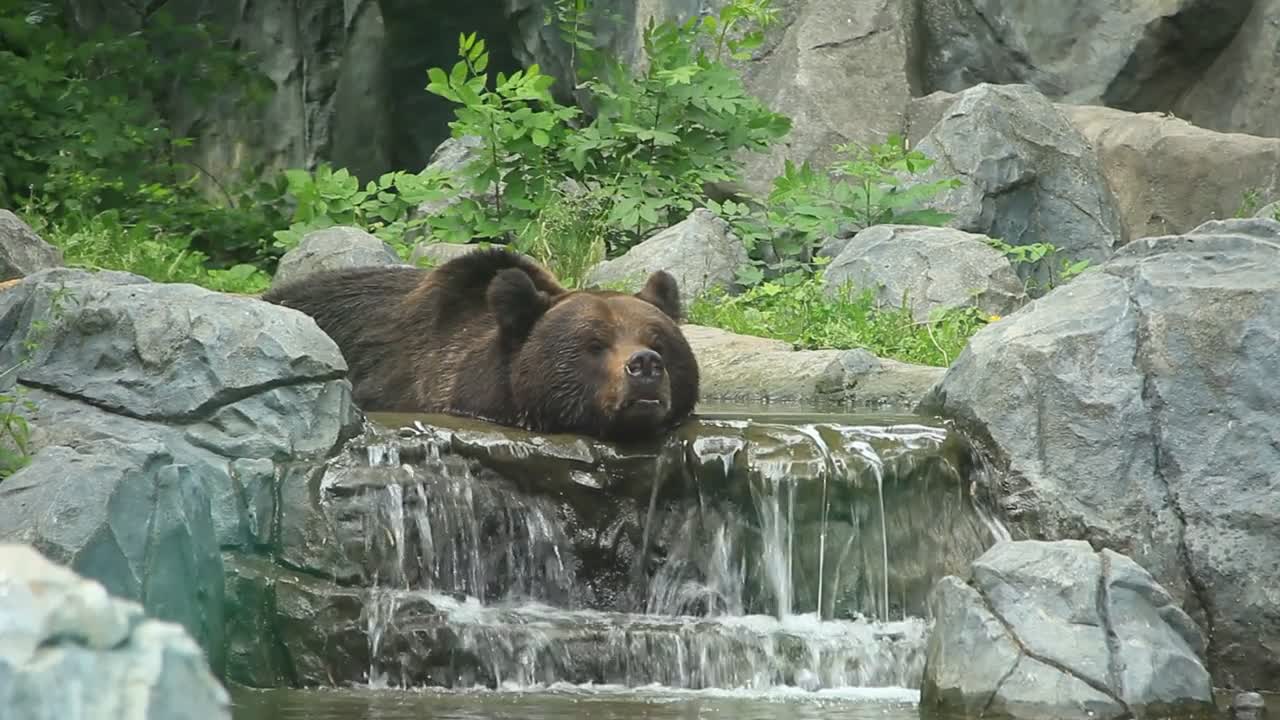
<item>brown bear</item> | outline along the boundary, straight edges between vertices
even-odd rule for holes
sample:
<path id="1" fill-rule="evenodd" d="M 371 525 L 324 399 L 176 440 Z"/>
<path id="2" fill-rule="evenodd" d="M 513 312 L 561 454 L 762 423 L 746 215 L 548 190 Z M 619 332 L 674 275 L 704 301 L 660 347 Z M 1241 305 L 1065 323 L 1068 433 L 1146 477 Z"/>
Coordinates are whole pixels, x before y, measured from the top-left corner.
<path id="1" fill-rule="evenodd" d="M 567 432 L 614 440 L 651 439 L 690 415 L 699 395 L 699 367 L 679 325 L 682 301 L 675 280 L 668 272 L 653 272 L 640 292 L 631 294 L 599 290 L 566 290 L 550 272 L 523 255 L 494 248 L 470 252 L 430 270 L 391 266 L 328 271 L 313 274 L 265 293 L 262 299 L 306 313 L 335 341 L 347 361 L 356 404 L 367 411 L 431 412 L 468 416 L 539 432 Z"/>

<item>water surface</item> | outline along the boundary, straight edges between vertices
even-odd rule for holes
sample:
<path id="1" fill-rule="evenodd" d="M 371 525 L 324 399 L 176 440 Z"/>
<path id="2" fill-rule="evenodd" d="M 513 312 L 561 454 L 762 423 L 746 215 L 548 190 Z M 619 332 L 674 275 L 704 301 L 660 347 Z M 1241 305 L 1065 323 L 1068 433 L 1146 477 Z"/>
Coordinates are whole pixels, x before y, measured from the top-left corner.
<path id="1" fill-rule="evenodd" d="M 742 720 L 921 720 L 914 691 L 876 690 L 806 693 L 772 692 L 766 695 L 719 691 L 680 692 L 615 688 L 552 688 L 536 691 L 458 692 L 349 689 L 309 691 L 285 690 L 256 691 L 241 689 L 233 690 L 234 720 L 568 720 L 688 720 L 717 718 Z"/>

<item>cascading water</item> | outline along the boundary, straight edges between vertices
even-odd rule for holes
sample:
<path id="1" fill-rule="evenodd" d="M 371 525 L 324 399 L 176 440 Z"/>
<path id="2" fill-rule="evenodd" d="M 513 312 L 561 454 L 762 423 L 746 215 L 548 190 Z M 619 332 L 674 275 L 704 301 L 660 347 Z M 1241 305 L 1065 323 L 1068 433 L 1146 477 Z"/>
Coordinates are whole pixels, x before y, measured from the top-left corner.
<path id="1" fill-rule="evenodd" d="M 347 455 L 329 466 L 320 485 L 333 493 L 326 510 L 334 527 L 360 529 L 362 543 L 339 538 L 368 591 L 364 618 L 369 644 L 368 684 L 515 687 L 575 684 L 733 689 L 918 687 L 923 667 L 925 597 L 935 579 L 961 570 L 1001 533 L 974 505 L 968 489 L 971 456 L 945 428 L 916 424 L 815 422 L 793 424 L 705 419 L 685 427 L 660 447 L 624 451 L 582 440 L 545 438 L 487 428 L 454 430 L 422 425 L 396 434 L 372 429 Z"/>

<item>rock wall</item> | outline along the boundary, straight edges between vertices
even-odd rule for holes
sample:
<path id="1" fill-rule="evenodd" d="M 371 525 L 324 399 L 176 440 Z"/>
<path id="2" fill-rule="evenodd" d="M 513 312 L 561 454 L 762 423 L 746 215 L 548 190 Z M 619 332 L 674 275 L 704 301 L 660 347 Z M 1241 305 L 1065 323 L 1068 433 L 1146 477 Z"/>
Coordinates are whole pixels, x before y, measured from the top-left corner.
<path id="1" fill-rule="evenodd" d="M 762 47 L 742 67 L 750 91 L 796 120 L 792 134 L 770 154 L 747 156 L 747 188 L 762 190 L 786 159 L 826 162 L 839 142 L 879 140 L 890 133 L 907 131 L 910 101 L 935 91 L 959 92 L 982 83 L 1032 85 L 1052 100 L 1140 111 L 1170 111 L 1212 130 L 1280 136 L 1276 43 L 1280 0 L 1087 1 L 1059 6 L 1032 1 L 952 0 L 776 0 L 779 17 Z M 390 169 L 419 170 L 448 133 L 451 104 L 425 91 L 427 67 L 453 65 L 458 33 L 477 31 L 491 49 L 490 69 L 507 71 L 536 62 L 568 86 L 569 50 L 544 20 L 549 0 L 484 0 L 462 4 L 439 0 L 318 0 L 308 3 L 219 3 L 208 0 L 174 0 L 163 7 L 184 22 L 214 22 L 233 46 L 257 54 L 257 66 L 276 87 L 264 104 L 246 112 L 226 102 L 200 103 L 179 94 L 170 113 L 177 130 L 197 138 L 189 157 L 213 176 L 228 182 L 242 169 L 253 172 L 329 161 L 367 179 Z M 599 46 L 632 61 L 639 60 L 643 27 L 650 17 L 681 18 L 718 9 L 724 0 L 597 0 L 594 25 Z M 73 17 L 84 28 L 110 22 L 126 27 L 137 14 L 125 0 L 72 0 Z"/>

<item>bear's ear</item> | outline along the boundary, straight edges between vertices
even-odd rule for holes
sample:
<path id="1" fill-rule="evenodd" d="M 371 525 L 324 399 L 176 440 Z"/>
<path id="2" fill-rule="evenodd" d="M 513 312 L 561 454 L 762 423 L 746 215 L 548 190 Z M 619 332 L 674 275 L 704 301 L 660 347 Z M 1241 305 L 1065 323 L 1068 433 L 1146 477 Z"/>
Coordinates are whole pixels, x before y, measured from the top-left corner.
<path id="1" fill-rule="evenodd" d="M 680 292 L 675 278 L 665 271 L 657 271 L 650 276 L 642 290 L 634 295 L 638 298 L 656 306 L 675 321 L 681 320 L 682 314 Z"/>
<path id="2" fill-rule="evenodd" d="M 525 339 L 537 321 L 551 305 L 551 297 L 546 293 L 538 290 L 530 276 L 519 268 L 508 268 L 498 273 L 491 281 L 486 292 L 488 307 L 495 317 L 503 338 L 519 342 Z"/>

